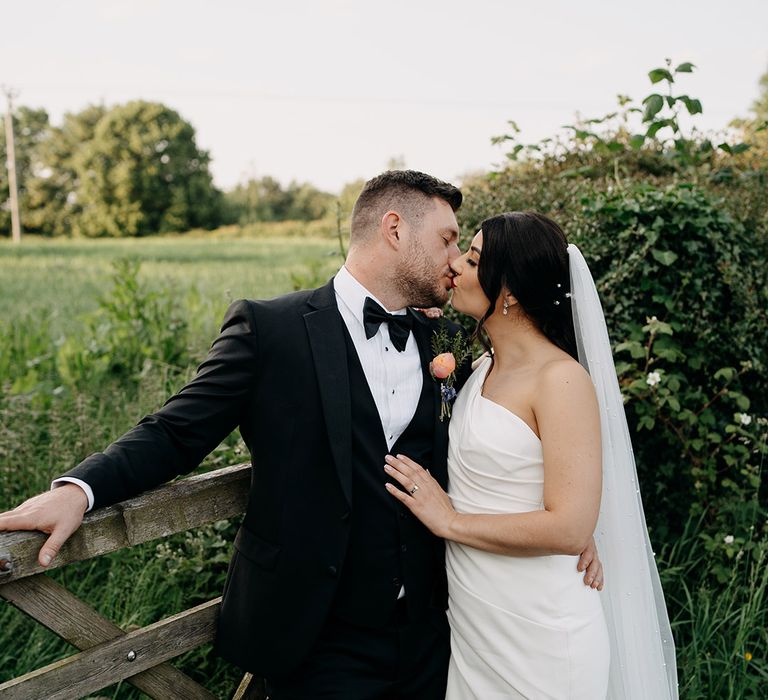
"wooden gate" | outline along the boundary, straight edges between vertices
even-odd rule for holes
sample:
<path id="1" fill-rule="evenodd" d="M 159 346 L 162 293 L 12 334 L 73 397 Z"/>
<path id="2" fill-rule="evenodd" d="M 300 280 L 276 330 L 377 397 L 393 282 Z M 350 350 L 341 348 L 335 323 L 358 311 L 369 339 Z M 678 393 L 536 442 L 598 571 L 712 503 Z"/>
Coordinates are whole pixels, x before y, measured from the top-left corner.
<path id="1" fill-rule="evenodd" d="M 38 552 L 47 536 L 38 532 L 0 533 L 0 596 L 79 649 L 79 653 L 1 684 L 0 693 L 2 700 L 60 700 L 80 698 L 125 679 L 153 699 L 214 700 L 215 696 L 167 661 L 213 640 L 221 598 L 217 598 L 140 629 L 126 632 L 48 576 L 37 561 Z M 88 559 L 238 515 L 245 511 L 250 478 L 250 465 L 246 463 L 172 482 L 133 499 L 86 514 L 82 525 L 65 544 L 50 568 Z M 261 694 L 253 689 L 245 691 L 251 676 L 247 675 L 234 697 L 257 697 Z"/>

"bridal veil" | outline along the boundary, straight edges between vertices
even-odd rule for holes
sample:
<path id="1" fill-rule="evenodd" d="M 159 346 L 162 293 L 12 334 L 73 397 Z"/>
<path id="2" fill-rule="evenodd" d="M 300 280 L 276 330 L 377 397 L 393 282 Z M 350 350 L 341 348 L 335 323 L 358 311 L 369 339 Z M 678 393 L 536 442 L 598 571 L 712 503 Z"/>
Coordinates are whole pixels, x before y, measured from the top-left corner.
<path id="1" fill-rule="evenodd" d="M 611 700 L 665 700 L 678 698 L 675 649 L 661 585 L 647 530 L 631 443 L 603 312 L 596 288 L 585 259 L 577 247 L 572 244 L 568 246 L 571 283 L 571 300 L 579 360 L 589 373 L 595 388 L 600 410 L 603 464 L 603 484 L 601 504 L 595 538 L 606 575 L 605 589 L 600 593 L 609 631 L 611 654 L 608 696 Z"/>

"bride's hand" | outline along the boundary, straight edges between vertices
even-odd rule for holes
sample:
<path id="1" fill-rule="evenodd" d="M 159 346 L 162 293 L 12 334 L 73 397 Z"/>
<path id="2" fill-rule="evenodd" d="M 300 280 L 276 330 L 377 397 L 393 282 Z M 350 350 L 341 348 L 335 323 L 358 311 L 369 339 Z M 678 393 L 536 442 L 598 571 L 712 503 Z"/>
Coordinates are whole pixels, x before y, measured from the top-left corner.
<path id="1" fill-rule="evenodd" d="M 417 463 L 402 455 L 395 456 L 388 455 L 384 458 L 387 463 L 384 468 L 386 473 L 403 486 L 404 492 L 389 482 L 385 485 L 390 494 L 403 503 L 433 534 L 443 538 L 448 531 L 450 524 L 457 515 L 447 495 L 433 477 Z"/>

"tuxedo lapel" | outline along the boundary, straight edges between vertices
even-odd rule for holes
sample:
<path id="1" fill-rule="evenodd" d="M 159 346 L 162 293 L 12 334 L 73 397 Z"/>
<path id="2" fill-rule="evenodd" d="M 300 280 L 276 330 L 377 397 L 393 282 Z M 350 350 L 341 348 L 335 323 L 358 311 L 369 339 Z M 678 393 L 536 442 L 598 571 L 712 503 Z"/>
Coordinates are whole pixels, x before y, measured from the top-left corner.
<path id="1" fill-rule="evenodd" d="M 326 285 L 316 290 L 308 302 L 314 309 L 304 315 L 310 345 L 313 356 L 330 446 L 341 485 L 347 501 L 351 504 L 352 478 L 351 449 L 351 399 L 346 347 L 343 323 L 336 301 L 332 280 Z"/>
<path id="2" fill-rule="evenodd" d="M 443 469 L 447 459 L 447 421 L 440 421 L 441 401 L 440 382 L 433 378 L 429 370 L 429 366 L 434 354 L 431 347 L 434 334 L 433 326 L 422 313 L 409 310 L 415 317 L 413 332 L 420 354 L 424 375 L 424 381 L 430 383 L 433 404 L 434 441 L 433 448 L 433 463 Z"/>

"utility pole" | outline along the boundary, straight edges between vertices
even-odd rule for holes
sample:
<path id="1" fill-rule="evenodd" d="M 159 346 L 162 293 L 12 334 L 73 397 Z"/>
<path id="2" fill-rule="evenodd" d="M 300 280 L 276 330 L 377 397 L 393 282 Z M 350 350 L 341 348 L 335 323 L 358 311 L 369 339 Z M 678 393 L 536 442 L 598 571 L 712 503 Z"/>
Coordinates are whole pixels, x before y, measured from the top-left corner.
<path id="1" fill-rule="evenodd" d="M 21 242 L 21 230 L 18 203 L 18 197 L 16 173 L 13 122 L 13 98 L 18 95 L 10 88 L 4 86 L 4 90 L 7 100 L 7 110 L 5 116 L 6 150 L 7 152 L 7 165 L 9 184 L 12 227 L 12 240 L 17 244 Z"/>

